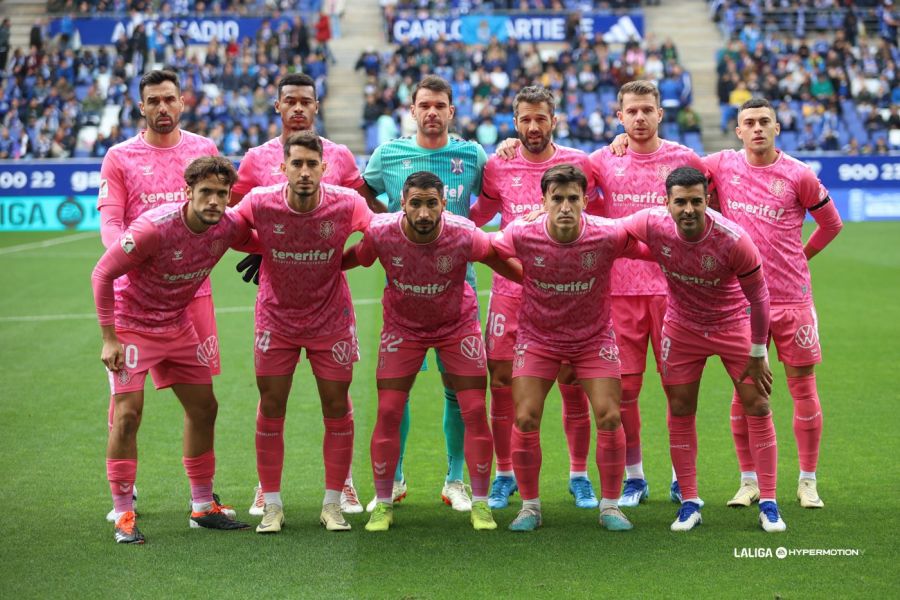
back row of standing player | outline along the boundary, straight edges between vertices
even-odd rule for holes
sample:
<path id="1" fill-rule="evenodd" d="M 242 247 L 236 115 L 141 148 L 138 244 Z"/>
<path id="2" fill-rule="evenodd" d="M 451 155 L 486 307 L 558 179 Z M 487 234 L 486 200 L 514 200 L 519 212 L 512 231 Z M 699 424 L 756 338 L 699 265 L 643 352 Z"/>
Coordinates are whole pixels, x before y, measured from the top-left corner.
<path id="1" fill-rule="evenodd" d="M 540 206 L 540 177 L 552 164 L 575 163 L 598 182 L 605 201 L 592 203 L 613 218 L 665 202 L 664 178 L 675 168 L 687 164 L 709 171 L 725 213 L 742 222 L 763 250 L 769 287 L 786 293 L 773 294 L 773 305 L 785 313 L 781 326 L 775 318 L 772 329 L 795 401 L 795 429 L 801 454 L 800 500 L 804 506 L 821 505 L 815 490 L 815 464 L 822 421 L 811 366 L 820 360 L 806 261 L 839 231 L 840 220 L 812 172 L 773 148 L 778 129 L 773 110 L 763 103 L 742 109 L 737 131 L 746 151 L 718 153 L 702 162 L 689 149 L 658 139 L 657 128 L 662 115 L 655 86 L 633 81 L 619 93 L 620 115 L 630 147 L 622 158 L 605 149 L 591 156 L 552 144 L 554 99 L 545 90 L 528 88 L 516 100 L 516 124 L 522 144 L 512 162 L 493 157 L 481 175 L 486 156 L 477 145 L 448 138 L 453 111 L 450 87 L 437 77 L 427 77 L 417 88 L 412 108 L 419 125 L 415 139 L 395 140 L 378 149 L 361 179 L 346 148 L 324 141 L 326 169 L 323 180 L 354 188 L 377 210 L 374 193 L 388 192 L 391 209 L 397 210 L 406 175 L 424 169 L 440 175 L 451 212 L 466 215 L 470 194 L 483 193 L 471 216 L 481 224 L 500 209 L 503 227 L 516 217 Z M 213 152 L 212 144 L 177 128 L 181 107 L 176 79 L 154 72 L 141 85 L 142 107 L 149 129 L 113 150 L 104 161 L 100 205 L 104 226 L 104 242 L 109 244 L 140 212 L 161 202 L 183 199 L 176 170 L 170 167 Z M 649 337 L 659 355 L 661 322 L 665 304 L 664 280 L 657 268 L 618 260 L 613 277 L 613 314 L 622 362 L 622 420 L 625 432 L 627 481 L 621 504 L 634 505 L 648 494 L 641 466 L 637 401 Z M 486 338 L 493 396 L 491 415 L 498 469 L 491 496 L 492 507 L 504 506 L 516 483 L 510 468 L 512 413 L 510 380 L 518 291 L 513 283 L 496 278 Z M 292 132 L 312 129 L 317 108 L 313 83 L 298 74 L 281 80 L 275 106 L 282 116 L 284 135 L 250 151 L 242 163 L 233 201 L 254 187 L 283 182 L 283 142 Z M 282 364 L 270 375 L 258 361 L 260 400 L 257 437 L 261 504 L 280 505 L 283 415 L 294 364 Z M 570 489 L 580 506 L 598 505 L 585 472 L 590 429 L 587 401 L 569 373 L 562 385 L 571 462 Z M 455 508 L 465 510 L 472 506 L 461 485 L 463 427 L 455 397 L 447 390 L 445 423 L 450 469 L 441 496 Z M 329 390 L 317 373 L 326 427 L 326 472 L 329 464 L 329 431 L 338 439 L 353 425 L 346 385 Z M 749 504 L 757 494 L 746 418 L 736 393 L 732 421 L 742 472 L 742 486 L 735 499 Z M 215 369 L 218 356 L 209 292 L 201 289 L 194 304 L 205 305 L 194 320 L 206 361 Z M 680 385 L 666 386 L 670 402 L 681 407 L 670 417 L 691 422 L 679 424 L 686 443 L 676 445 L 696 454 L 691 401 L 676 401 Z M 821 225 L 804 248 L 800 239 L 800 224 L 807 208 Z M 343 483 L 342 507 L 351 512 L 360 510 L 350 479 Z M 111 482 L 134 483 L 133 475 L 108 461 Z M 271 331 L 257 323 L 257 352 L 271 344 Z M 406 492 L 399 463 L 392 496 L 398 501 Z M 332 502 L 340 466 L 325 475 Z M 765 499 L 774 494 L 774 474 L 766 473 Z M 751 418 L 768 414 L 768 404 L 749 407 Z M 690 488 L 684 506 L 697 499 L 694 486 Z M 699 511 L 696 515 L 675 522 L 699 523 Z M 686 472 L 677 478 L 683 485 L 693 478 Z M 110 440 L 117 439 L 114 419 Z M 778 227 L 779 235 L 761 233 Z"/>

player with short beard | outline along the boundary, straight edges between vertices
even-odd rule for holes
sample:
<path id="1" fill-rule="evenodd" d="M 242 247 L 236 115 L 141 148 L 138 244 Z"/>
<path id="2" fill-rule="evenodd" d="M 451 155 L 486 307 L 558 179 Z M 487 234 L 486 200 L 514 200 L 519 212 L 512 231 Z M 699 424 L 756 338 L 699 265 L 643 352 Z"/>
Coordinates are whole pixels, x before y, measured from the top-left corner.
<path id="1" fill-rule="evenodd" d="M 555 144 L 552 139 L 557 120 L 554 112 L 555 101 L 551 91 L 541 86 L 528 86 L 519 92 L 513 102 L 515 124 L 520 143 L 513 158 L 509 161 L 497 156 L 490 157 L 485 167 L 482 192 L 470 212 L 470 218 L 481 227 L 497 214 L 501 214 L 501 231 L 513 220 L 542 207 L 541 178 L 547 169 L 559 164 L 573 164 L 589 175 L 591 171 L 589 158 L 583 151 Z M 491 390 L 491 417 L 497 463 L 497 471 L 489 501 L 492 509 L 507 507 L 509 496 L 517 489 L 512 467 L 510 442 L 515 414 L 512 395 L 512 365 L 522 290 L 521 286 L 495 274 L 493 278 L 487 327 L 485 334 Z M 583 508 L 597 508 L 598 502 L 587 473 L 587 458 L 591 438 L 590 408 L 587 396 L 578 385 L 570 366 L 564 363 L 558 381 L 562 400 L 563 426 L 568 443 L 570 467 L 569 491 L 575 498 L 576 506 Z M 595 197 L 595 186 L 592 179 L 588 182 L 587 199 Z"/>
<path id="2" fill-rule="evenodd" d="M 103 158 L 98 203 L 101 221 L 101 236 L 104 246 L 108 247 L 115 243 L 126 228 L 144 212 L 167 203 L 182 203 L 185 199 L 184 169 L 197 157 L 218 155 L 217 147 L 210 139 L 179 129 L 179 123 L 184 107 L 177 74 L 171 71 L 153 70 L 141 77 L 139 88 L 140 98 L 139 108 L 146 121 L 147 128 L 128 140 L 113 146 Z M 220 374 L 220 357 L 211 286 L 205 278 L 188 310 L 200 341 L 199 353 L 209 365 L 213 375 Z M 108 421 L 111 429 L 114 419 L 114 400 L 110 398 Z M 116 282 L 116 290 L 120 291 L 129 285 L 126 277 Z M 112 521 L 115 510 L 107 513 L 107 520 Z"/>
<path id="3" fill-rule="evenodd" d="M 139 216 L 99 260 L 92 274 L 94 297 L 103 339 L 101 360 L 107 368 L 115 409 L 107 449 L 107 475 L 113 496 L 116 543 L 144 543 L 144 538 L 135 523 L 133 489 L 137 468 L 137 438 L 144 402 L 144 384 L 148 370 L 158 389 L 171 387 L 185 409 L 184 466 L 191 485 L 192 509 L 189 526 L 217 529 L 240 529 L 248 527 L 227 514 L 212 493 L 215 462 L 213 443 L 217 407 L 209 365 L 198 351 L 199 342 L 188 308 L 207 276 L 229 247 L 244 251 L 256 250 L 249 225 L 242 217 L 225 208 L 237 173 L 229 161 L 220 157 L 202 157 L 192 162 L 184 173 L 186 201 L 166 204 Z M 114 281 L 127 273 L 129 285 L 114 293 Z"/>
<path id="4" fill-rule="evenodd" d="M 256 421 L 257 465 L 265 509 L 257 533 L 279 533 L 284 523 L 283 503 L 280 492 L 285 450 L 283 437 L 287 402 L 300 352 L 305 348 L 315 378 L 321 403 L 325 434 L 323 446 L 326 486 L 320 521 L 331 532 L 351 529 L 341 514 L 341 497 L 351 463 L 354 434 L 353 416 L 348 393 L 354 364 L 358 357 L 355 319 L 347 280 L 340 267 L 345 243 L 351 233 L 364 230 L 372 216 L 364 199 L 351 189 L 320 183 L 330 165 L 323 161 L 322 140 L 312 131 L 302 131 L 288 137 L 284 144 L 282 168 L 288 182 L 254 189 L 242 201 L 237 209 L 256 230 L 263 248 L 259 294 L 256 305 L 255 363 L 260 399 Z"/>
<path id="5" fill-rule="evenodd" d="M 400 453 L 400 428 L 410 391 L 428 348 L 434 348 L 445 367 L 445 377 L 456 392 L 464 425 L 464 451 L 473 493 L 470 520 L 477 531 L 497 528 L 487 502 L 492 460 L 492 438 L 485 411 L 486 368 L 474 288 L 467 281 L 468 262 L 480 261 L 512 278 L 518 278 L 518 267 L 498 259 L 488 236 L 467 219 L 446 213 L 443 182 L 433 173 L 421 171 L 408 176 L 403 188 L 400 214 L 377 215 L 366 230 L 363 240 L 345 252 L 344 266 L 371 265 L 377 258 L 385 269 L 387 280 L 383 301 L 384 323 L 376 373 L 378 392 L 378 415 L 371 446 L 376 503 L 366 529 L 370 531 L 386 531 L 393 522 L 393 495 L 394 475 Z"/>

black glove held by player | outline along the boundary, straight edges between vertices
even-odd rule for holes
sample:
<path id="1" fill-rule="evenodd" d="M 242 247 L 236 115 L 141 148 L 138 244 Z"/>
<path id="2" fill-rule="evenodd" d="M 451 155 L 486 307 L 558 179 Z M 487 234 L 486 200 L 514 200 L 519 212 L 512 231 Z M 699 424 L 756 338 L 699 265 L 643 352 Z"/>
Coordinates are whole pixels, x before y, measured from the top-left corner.
<path id="1" fill-rule="evenodd" d="M 243 272 L 242 279 L 248 283 L 252 280 L 254 284 L 259 285 L 259 272 L 262 260 L 262 256 L 259 254 L 250 254 L 240 261 L 236 266 L 236 270 L 239 272 Z"/>

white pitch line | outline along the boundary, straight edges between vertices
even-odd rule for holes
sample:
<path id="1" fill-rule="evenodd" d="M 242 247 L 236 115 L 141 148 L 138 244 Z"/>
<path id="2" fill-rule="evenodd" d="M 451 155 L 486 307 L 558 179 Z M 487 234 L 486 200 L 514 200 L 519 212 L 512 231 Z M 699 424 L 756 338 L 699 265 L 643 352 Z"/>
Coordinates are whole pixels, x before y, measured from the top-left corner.
<path id="1" fill-rule="evenodd" d="M 17 252 L 26 251 L 32 249 L 44 248 L 80 240 L 86 239 L 90 237 L 99 238 L 99 232 L 82 232 L 84 233 L 60 237 L 42 241 L 0 248 L 0 255 L 8 254 Z"/>
<path id="2" fill-rule="evenodd" d="M 84 313 L 80 314 L 31 315 L 22 316 L 0 317 L 0 323 L 15 323 L 38 322 L 62 321 L 73 320 L 92 320 L 97 318 L 96 313 Z M 233 307 L 216 307 L 215 311 L 217 315 L 224 314 L 236 314 L 253 312 L 254 306 L 235 306 Z M 363 306 L 376 305 L 381 303 L 382 298 L 365 298 L 353 300 L 353 306 Z M 489 291 L 479 291 L 478 296 L 485 296 L 489 294 Z"/>

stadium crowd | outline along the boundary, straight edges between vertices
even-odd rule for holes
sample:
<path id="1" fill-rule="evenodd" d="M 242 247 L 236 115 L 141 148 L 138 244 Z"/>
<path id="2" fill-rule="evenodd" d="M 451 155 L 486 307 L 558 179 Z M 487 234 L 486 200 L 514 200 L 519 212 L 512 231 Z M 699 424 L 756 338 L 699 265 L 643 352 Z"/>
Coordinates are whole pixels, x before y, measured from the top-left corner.
<path id="1" fill-rule="evenodd" d="M 766 3 L 752 2 L 712 2 L 711 9 L 727 40 L 717 60 L 718 83 L 717 90 L 721 111 L 721 127 L 724 132 L 731 126 L 738 106 L 752 96 L 763 95 L 775 102 L 782 130 L 781 143 L 788 151 L 842 151 L 849 154 L 885 153 L 900 146 L 900 116 L 896 113 L 900 98 L 900 76 L 897 66 L 900 56 L 897 46 L 897 28 L 891 0 L 840 4 L 832 0 L 818 0 L 814 3 L 796 2 Z"/>

